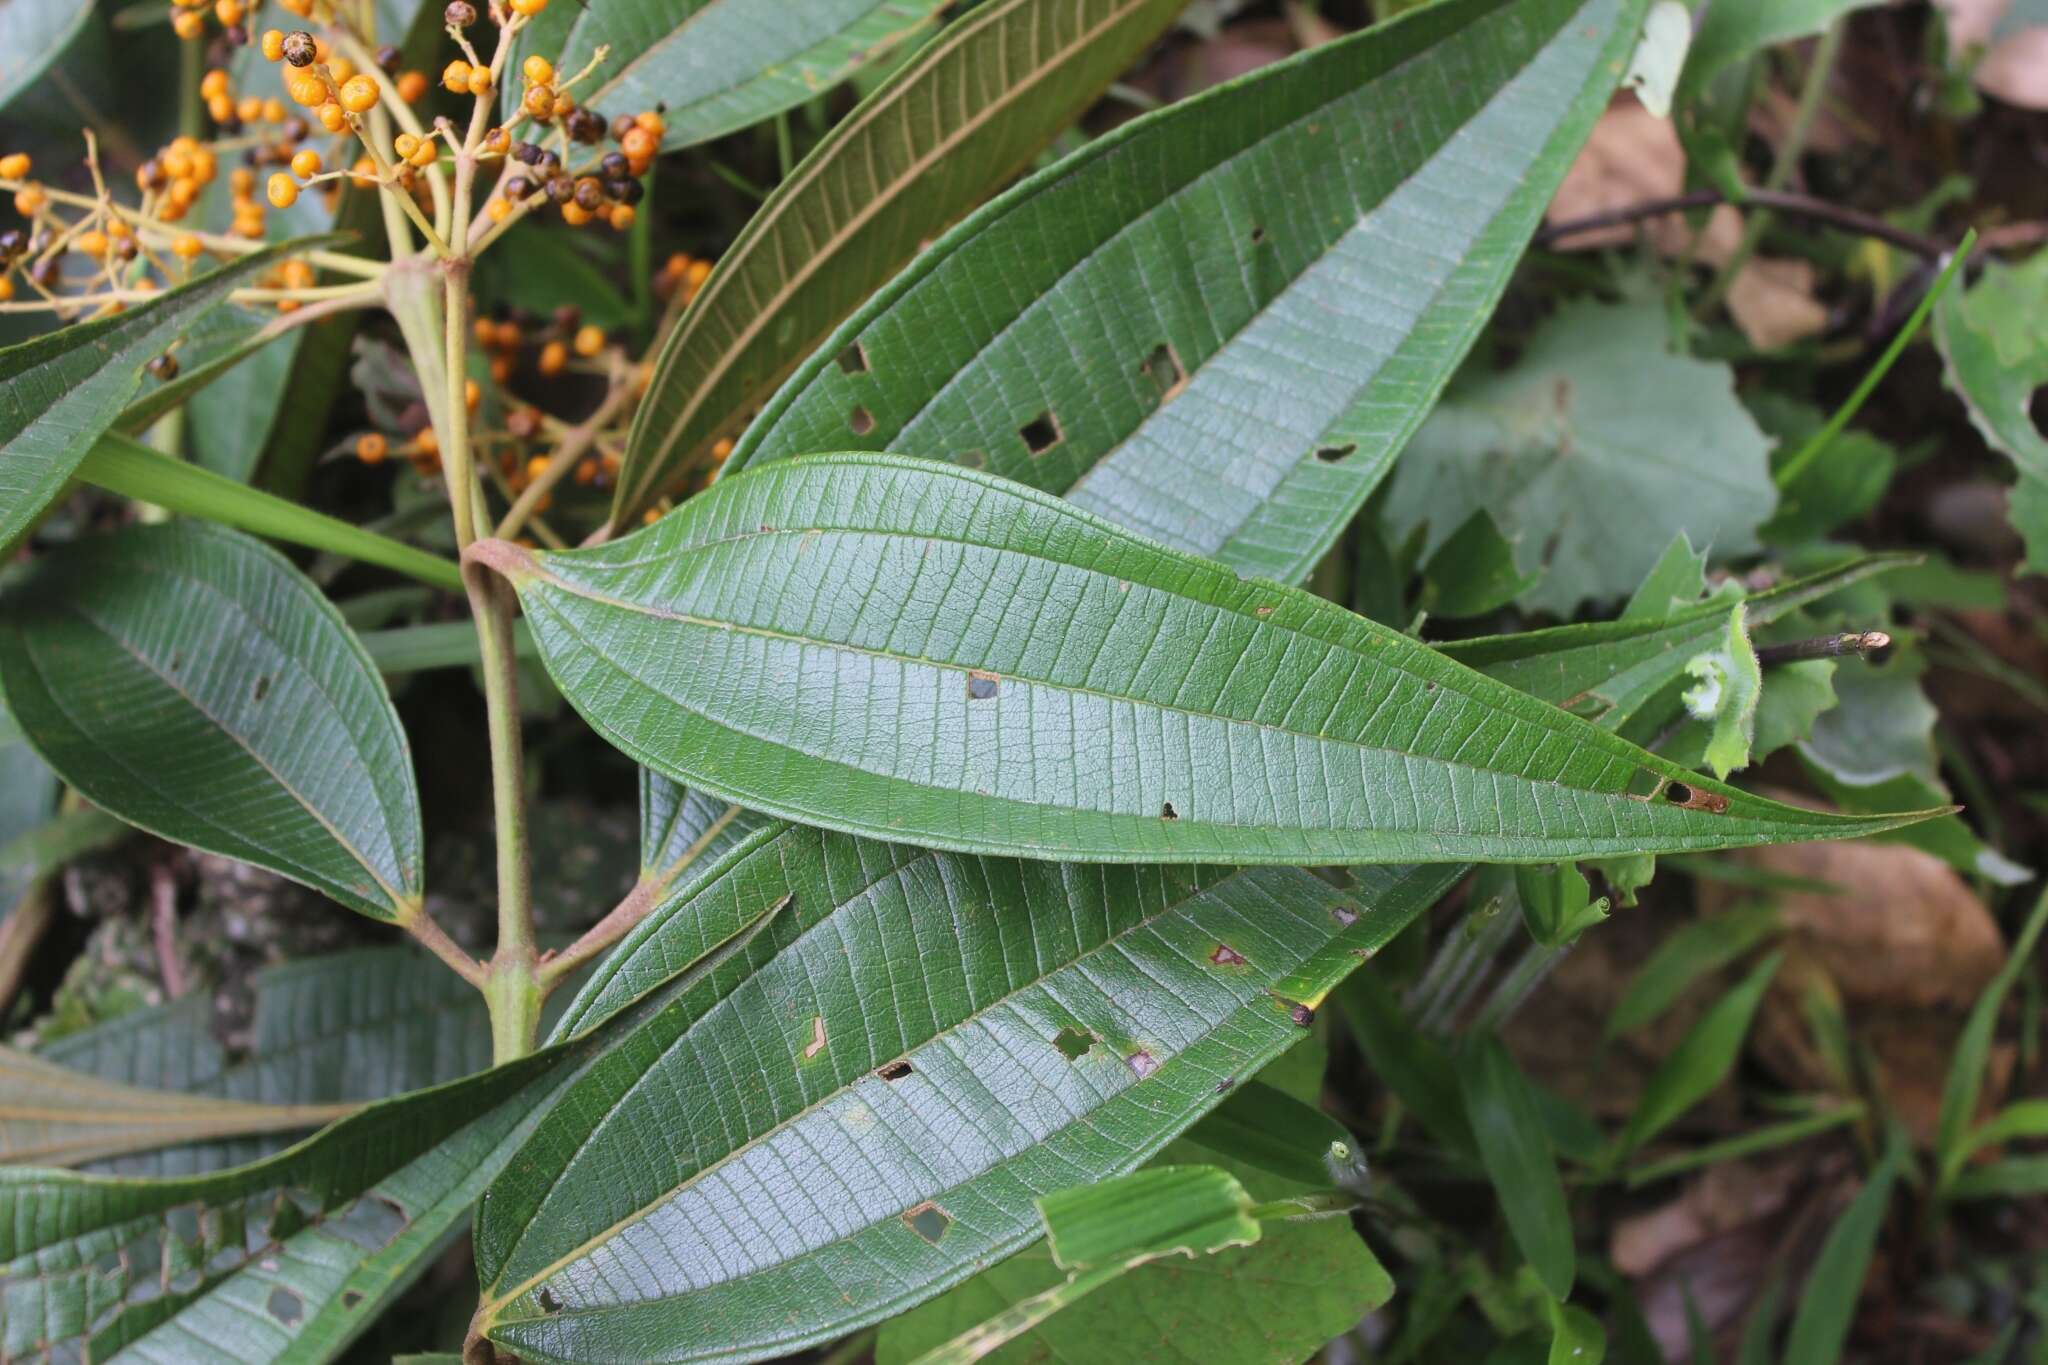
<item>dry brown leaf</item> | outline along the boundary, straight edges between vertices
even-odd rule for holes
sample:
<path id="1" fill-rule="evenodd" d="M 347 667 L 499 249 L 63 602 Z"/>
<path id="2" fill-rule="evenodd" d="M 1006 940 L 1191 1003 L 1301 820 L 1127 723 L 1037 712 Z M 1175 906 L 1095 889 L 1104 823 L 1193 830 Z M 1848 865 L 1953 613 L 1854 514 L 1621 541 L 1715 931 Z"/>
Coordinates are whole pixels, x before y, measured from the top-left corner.
<path id="1" fill-rule="evenodd" d="M 1553 224 L 1615 210 L 1643 201 L 1674 196 L 1683 189 L 1687 161 L 1672 123 L 1647 112 L 1631 93 L 1619 96 L 1601 116 L 1549 205 L 1546 216 Z M 1664 254 L 1682 253 L 1691 233 L 1683 219 L 1675 215 L 1649 221 L 1643 228 Z M 1633 241 L 1637 228 L 1625 225 L 1575 235 L 1560 245 L 1562 249 L 1589 250 Z"/>
<path id="2" fill-rule="evenodd" d="M 2006 951 L 1995 921 L 1958 874 L 1939 858 L 1905 845 L 1857 842 L 1799 844 L 1756 850 L 1744 856 L 1754 865 L 1779 874 L 1825 882 L 1844 889 L 1840 896 L 1788 891 L 1778 898 L 1786 926 L 1798 943 L 1812 953 L 1850 1002 L 1967 1008 L 2003 963 Z"/>
<path id="3" fill-rule="evenodd" d="M 1974 81 L 1987 94 L 2018 107 L 2035 110 L 2048 109 L 2048 26 L 2023 29 L 1997 42 L 1974 69 Z"/>
<path id="4" fill-rule="evenodd" d="M 1735 273 L 1725 300 L 1731 317 L 1752 345 L 1766 350 L 1788 345 L 1821 332 L 1828 320 L 1828 310 L 1812 296 L 1818 275 L 1814 266 L 1805 260 L 1754 257 Z"/>
<path id="5" fill-rule="evenodd" d="M 1942 11 L 1946 19 L 1950 45 L 1958 51 L 1986 44 L 1996 25 L 2009 8 L 2010 0 L 1935 0 L 1936 8 Z"/>
<path id="6" fill-rule="evenodd" d="M 1610 1239 L 1610 1258 L 1619 1272 L 1636 1279 L 1648 1276 L 1679 1252 L 1774 1214 L 1785 1206 L 1794 1188 L 1808 1180 L 1811 1162 L 1799 1156 L 1769 1163 L 1733 1161 L 1707 1168 L 1672 1201 L 1653 1210 L 1617 1221 Z"/>

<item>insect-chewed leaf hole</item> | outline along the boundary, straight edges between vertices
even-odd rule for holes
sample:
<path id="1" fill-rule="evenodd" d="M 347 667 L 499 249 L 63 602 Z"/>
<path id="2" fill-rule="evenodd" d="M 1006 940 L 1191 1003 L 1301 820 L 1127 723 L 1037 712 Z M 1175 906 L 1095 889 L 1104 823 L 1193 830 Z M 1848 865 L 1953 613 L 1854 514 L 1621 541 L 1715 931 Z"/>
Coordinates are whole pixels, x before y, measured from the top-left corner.
<path id="1" fill-rule="evenodd" d="M 971 700 L 984 700 L 997 698 L 1000 688 L 1000 676 L 992 673 L 976 670 L 969 673 L 966 685 L 967 696 Z"/>
<path id="2" fill-rule="evenodd" d="M 1040 414 L 1019 428 L 1019 434 L 1033 457 L 1041 456 L 1062 443 L 1063 434 L 1055 414 L 1048 410 Z"/>
<path id="3" fill-rule="evenodd" d="M 1252 230 L 1250 237 L 1251 243 L 1255 246 L 1263 244 L 1266 239 L 1266 231 L 1263 226 L 1255 225 Z"/>
<path id="4" fill-rule="evenodd" d="M 1094 1034 L 1080 1028 L 1069 1026 L 1059 1031 L 1052 1040 L 1054 1046 L 1068 1062 L 1078 1061 L 1090 1051 L 1099 1040 Z"/>
<path id="5" fill-rule="evenodd" d="M 259 704 L 265 699 L 271 689 L 272 681 L 271 677 L 267 674 L 258 676 L 253 691 L 253 700 Z"/>
<path id="6" fill-rule="evenodd" d="M 900 1217 L 906 1226 L 929 1245 L 937 1246 L 950 1228 L 953 1221 L 952 1216 L 934 1202 L 926 1201 L 905 1211 Z"/>
<path id="7" fill-rule="evenodd" d="M 1359 913 L 1352 907 L 1342 903 L 1336 903 L 1331 906 L 1329 912 L 1333 920 L 1342 927 L 1348 927 L 1356 923 L 1359 918 Z"/>
<path id="8" fill-rule="evenodd" d="M 876 421 L 872 414 L 864 407 L 856 406 L 849 415 L 849 428 L 856 435 L 865 436 L 875 431 Z"/>
<path id="9" fill-rule="evenodd" d="M 352 1290 L 345 1290 L 342 1295 L 341 1300 L 344 1309 L 352 1309 L 359 1305 L 364 1297 L 361 1292 Z"/>
<path id="10" fill-rule="evenodd" d="M 563 1304 L 557 1295 L 547 1286 L 543 1285 L 538 1291 L 537 1298 L 539 1306 L 544 1313 L 552 1315 L 561 1311 Z"/>
<path id="11" fill-rule="evenodd" d="M 863 346 L 856 340 L 837 355 L 837 364 L 842 372 L 849 375 L 859 374 L 868 372 L 870 367 Z"/>
<path id="12" fill-rule="evenodd" d="M 1716 814 L 1725 813 L 1729 805 L 1728 798 L 1719 794 L 1701 790 L 1683 782 L 1673 781 L 1664 790 L 1665 799 L 1671 803 L 1685 809 L 1699 810 Z"/>
<path id="13" fill-rule="evenodd" d="M 884 1064 L 877 1069 L 875 1074 L 885 1081 L 894 1082 L 902 1079 L 912 1074 L 914 1068 L 908 1060 L 899 1058 Z"/>
<path id="14" fill-rule="evenodd" d="M 296 1325 L 303 1316 L 304 1302 L 298 1293 L 284 1286 L 278 1286 L 272 1289 L 266 1300 L 266 1310 L 273 1319 L 287 1327 Z"/>
<path id="15" fill-rule="evenodd" d="M 963 467 L 971 469 L 982 469 L 987 467 L 988 461 L 985 451 L 975 449 L 960 453 L 956 458 L 956 462 Z"/>
<path id="16" fill-rule="evenodd" d="M 1228 944 L 1219 942 L 1209 956 L 1209 961 L 1215 966 L 1241 966 L 1246 964 L 1247 959 L 1239 952 Z"/>
<path id="17" fill-rule="evenodd" d="M 1167 801 L 1162 804 L 1160 816 L 1162 820 L 1172 821 L 1180 818 L 1179 813 L 1171 801 Z"/>
<path id="18" fill-rule="evenodd" d="M 1126 1063 L 1140 1080 L 1148 1077 L 1158 1070 L 1160 1063 L 1150 1052 L 1144 1049 L 1140 1049 L 1126 1056 Z"/>
<path id="19" fill-rule="evenodd" d="M 1188 381 L 1186 372 L 1175 350 L 1170 343 L 1162 343 L 1149 353 L 1140 366 L 1140 373 L 1150 381 L 1162 403 L 1176 396 L 1185 388 Z"/>
<path id="20" fill-rule="evenodd" d="M 1338 445 L 1327 445 L 1318 447 L 1314 453 L 1316 460 L 1325 464 L 1339 464 L 1357 451 L 1357 443 L 1346 443 Z"/>

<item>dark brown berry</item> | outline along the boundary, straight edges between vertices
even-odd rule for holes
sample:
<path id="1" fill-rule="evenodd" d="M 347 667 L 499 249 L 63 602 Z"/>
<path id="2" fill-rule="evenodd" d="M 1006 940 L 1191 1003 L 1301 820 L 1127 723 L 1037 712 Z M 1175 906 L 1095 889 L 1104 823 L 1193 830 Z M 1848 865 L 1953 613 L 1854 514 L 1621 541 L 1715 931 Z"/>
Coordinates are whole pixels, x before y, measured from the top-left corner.
<path id="1" fill-rule="evenodd" d="M 552 150 L 542 150 L 538 159 L 533 163 L 538 174 L 544 178 L 551 178 L 560 173 L 562 165 L 560 157 Z"/>
<path id="2" fill-rule="evenodd" d="M 460 29 L 469 27 L 477 21 L 478 13 L 474 6 L 465 0 L 453 0 L 444 9 L 444 21 L 449 26 Z"/>
<path id="3" fill-rule="evenodd" d="M 309 134 L 309 127 L 302 117 L 294 115 L 286 119 L 281 126 L 280 135 L 287 144 L 295 144 L 304 140 Z"/>
<path id="4" fill-rule="evenodd" d="M 250 41 L 249 32 L 243 24 L 237 23 L 227 26 L 223 31 L 222 37 L 231 47 L 240 47 L 247 46 Z"/>
<path id="5" fill-rule="evenodd" d="M 610 126 L 610 135 L 616 141 L 623 141 L 628 133 L 638 126 L 634 116 L 627 114 L 622 114 L 613 119 Z"/>
<path id="6" fill-rule="evenodd" d="M 582 318 L 580 307 L 572 303 L 567 303 L 557 307 L 550 318 L 555 329 L 565 333 L 574 332 L 580 325 Z"/>
<path id="7" fill-rule="evenodd" d="M 506 427 L 508 434 L 519 440 L 530 439 L 539 430 L 539 413 L 534 409 L 522 407 L 514 410 L 507 416 Z"/>
<path id="8" fill-rule="evenodd" d="M 146 368 L 149 373 L 160 381 L 167 382 L 176 378 L 179 372 L 179 364 L 175 357 L 168 353 L 161 353 L 147 362 Z"/>
<path id="9" fill-rule="evenodd" d="M 303 31 L 294 31 L 285 36 L 282 46 L 283 59 L 294 67 L 303 68 L 311 65 L 316 60 L 317 52 L 315 41 L 310 33 Z"/>
<path id="10" fill-rule="evenodd" d="M 592 212 L 603 206 L 605 199 L 604 189 L 600 181 L 593 177 L 585 176 L 574 181 L 573 192 L 574 201 L 581 207 Z"/>
<path id="11" fill-rule="evenodd" d="M 615 180 L 630 179 L 630 161 L 620 152 L 610 152 L 601 159 L 600 170 L 605 178 Z"/>
<path id="12" fill-rule="evenodd" d="M 643 197 L 643 186 L 639 180 L 626 179 L 606 181 L 607 196 L 616 202 L 628 205 L 637 205 Z"/>
<path id="13" fill-rule="evenodd" d="M 528 141 L 521 141 L 514 144 L 511 150 L 511 157 L 525 165 L 536 165 L 544 154 L 538 145 Z"/>
<path id="14" fill-rule="evenodd" d="M 375 61 L 380 70 L 388 74 L 395 74 L 402 66 L 402 52 L 397 46 L 387 44 L 379 48 L 375 54 Z"/>
<path id="15" fill-rule="evenodd" d="M 503 195 L 507 201 L 515 204 L 524 201 L 532 192 L 531 182 L 523 176 L 513 176 L 506 181 L 503 188 Z"/>
<path id="16" fill-rule="evenodd" d="M 590 110 L 579 106 L 564 119 L 564 127 L 572 140 L 580 144 L 593 145 L 603 140 L 607 128 L 602 117 Z"/>
<path id="17" fill-rule="evenodd" d="M 61 279 L 61 262 L 59 256 L 50 256 L 39 261 L 29 272 L 31 280 L 47 289 L 54 289 Z"/>
<path id="18" fill-rule="evenodd" d="M 566 203 L 573 199 L 575 192 L 575 180 L 565 175 L 557 175 L 547 181 L 546 188 L 549 198 L 556 203 Z"/>
<path id="19" fill-rule="evenodd" d="M 12 228 L 0 233 L 0 262 L 10 261 L 19 256 L 26 249 L 27 243 L 26 235 L 21 228 Z"/>
<path id="20" fill-rule="evenodd" d="M 161 190 L 169 184 L 169 177 L 159 161 L 151 157 L 138 168 L 138 183 L 146 190 Z"/>

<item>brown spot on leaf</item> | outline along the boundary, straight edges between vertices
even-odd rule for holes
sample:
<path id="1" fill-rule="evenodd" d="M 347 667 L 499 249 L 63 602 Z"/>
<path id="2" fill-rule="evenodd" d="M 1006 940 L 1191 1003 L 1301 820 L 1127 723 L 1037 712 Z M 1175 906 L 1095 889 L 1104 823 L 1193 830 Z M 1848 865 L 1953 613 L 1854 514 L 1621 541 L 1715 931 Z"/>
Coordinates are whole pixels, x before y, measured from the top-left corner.
<path id="1" fill-rule="evenodd" d="M 257 703 L 262 703 L 271 689 L 272 679 L 267 673 L 257 678 L 253 691 L 253 700 Z"/>
<path id="2" fill-rule="evenodd" d="M 856 406 L 849 415 L 849 428 L 856 436 L 867 436 L 875 430 L 876 422 L 872 414 L 864 407 Z"/>
<path id="3" fill-rule="evenodd" d="M 537 1296 L 538 1305 L 544 1313 L 552 1315 L 561 1311 L 563 1305 L 558 1296 L 547 1286 L 543 1285 L 538 1291 Z"/>
<path id="4" fill-rule="evenodd" d="M 1320 463 L 1333 464 L 1341 462 L 1357 451 L 1356 442 L 1337 445 L 1329 445 L 1318 447 L 1313 454 Z"/>
<path id="5" fill-rule="evenodd" d="M 875 1074 L 885 1081 L 894 1082 L 913 1074 L 913 1066 L 908 1060 L 900 1058 L 884 1064 L 876 1070 Z"/>
<path id="6" fill-rule="evenodd" d="M 1242 954 L 1226 943 L 1219 942 L 1208 958 L 1211 963 L 1220 966 L 1241 966 L 1246 964 L 1246 959 Z"/>
<path id="7" fill-rule="evenodd" d="M 905 1211 L 900 1218 L 909 1229 L 929 1245 L 937 1246 L 949 1230 L 953 1220 L 952 1216 L 934 1202 L 928 1200 Z"/>
<path id="8" fill-rule="evenodd" d="M 1290 1020 L 1298 1026 L 1307 1028 L 1313 1025 L 1316 1015 L 1315 1009 L 1303 1003 L 1294 1002 L 1289 1005 L 1288 1013 Z"/>
<path id="9" fill-rule="evenodd" d="M 822 1015 L 814 1015 L 812 1022 L 812 1038 L 802 1054 L 806 1060 L 812 1059 L 826 1047 L 827 1043 L 826 1027 Z"/>
<path id="10" fill-rule="evenodd" d="M 283 1285 L 272 1289 L 266 1300 L 266 1311 L 280 1324 L 287 1327 L 296 1325 L 303 1317 L 304 1303 L 299 1294 Z"/>
<path id="11" fill-rule="evenodd" d="M 1686 783 L 1673 781 L 1665 788 L 1664 795 L 1671 804 L 1687 809 L 1700 810 L 1716 814 L 1725 813 L 1729 806 L 1728 798 L 1719 794 L 1700 790 Z"/>
<path id="12" fill-rule="evenodd" d="M 1359 918 L 1358 912 L 1349 906 L 1341 903 L 1331 905 L 1329 912 L 1333 920 L 1342 927 L 1349 927 L 1357 922 Z"/>
<path id="13" fill-rule="evenodd" d="M 976 670 L 969 673 L 967 681 L 967 695 L 970 700 L 983 700 L 996 698 L 999 692 L 1001 679 L 998 674 Z"/>
<path id="14" fill-rule="evenodd" d="M 869 370 L 869 364 L 863 347 L 859 341 L 855 341 L 838 354 L 837 363 L 842 372 L 849 375 L 865 373 Z"/>
<path id="15" fill-rule="evenodd" d="M 1126 1063 L 1138 1078 L 1142 1080 L 1158 1070 L 1160 1063 L 1148 1050 L 1140 1049 L 1126 1057 Z"/>
<path id="16" fill-rule="evenodd" d="M 1179 814 L 1172 802 L 1168 801 L 1162 804 L 1161 815 L 1162 820 L 1172 821 L 1179 819 Z"/>

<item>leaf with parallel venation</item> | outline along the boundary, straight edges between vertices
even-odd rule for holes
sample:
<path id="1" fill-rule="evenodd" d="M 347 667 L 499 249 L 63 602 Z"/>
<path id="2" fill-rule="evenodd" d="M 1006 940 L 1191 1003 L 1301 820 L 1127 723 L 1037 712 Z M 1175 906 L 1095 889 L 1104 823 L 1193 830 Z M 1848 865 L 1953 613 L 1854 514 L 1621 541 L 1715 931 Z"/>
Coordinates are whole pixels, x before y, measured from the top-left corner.
<path id="1" fill-rule="evenodd" d="M 253 978 L 254 1012 L 247 1057 L 235 1058 L 214 1035 L 213 1001 L 204 992 L 130 1014 L 43 1046 L 36 1055 L 75 1073 L 182 1097 L 210 1097 L 251 1104 L 296 1106 L 372 1102 L 483 1070 L 492 1060 L 488 1021 L 481 995 L 431 957 L 413 947 L 397 946 L 326 955 L 267 970 Z M 190 1143 L 93 1164 L 90 1168 L 127 1176 L 193 1175 L 269 1155 L 284 1143 L 274 1138 L 249 1141 Z"/>
<path id="2" fill-rule="evenodd" d="M 596 549 L 540 555 L 497 540 L 471 550 L 514 581 L 550 675 L 596 729 L 641 764 L 752 809 L 841 830 L 956 850 L 1097 861 L 1360 863 L 1464 859 L 1529 862 L 1867 835 L 1898 822 L 1800 811 L 1707 780 L 1321 599 L 1158 546 L 1041 492 L 954 465 L 857 453 L 772 463 L 721 483 L 650 528 Z"/>
<path id="3" fill-rule="evenodd" d="M 731 1360 L 791 1352 L 917 1303 L 1039 1235 L 1036 1196 L 1131 1169 L 1220 1100 L 1227 1087 L 1300 1038 L 1307 1007 L 1448 888 L 1454 869 L 1368 869 L 1348 895 L 1301 870 L 1078 866 L 943 854 L 783 824 L 728 855 L 692 896 L 642 922 L 583 991 L 562 1028 L 587 1027 L 770 905 L 787 907 L 734 961 L 633 1028 L 564 1095 L 484 1203 L 476 1234 L 487 1333 L 527 1359 Z"/>
<path id="4" fill-rule="evenodd" d="M 309 244 L 304 240 L 254 252 L 152 300 L 111 316 L 76 324 L 0 351 L 0 546 L 11 544 L 60 493 L 98 437 L 114 423 L 143 379 L 145 366 L 252 276 L 270 268 L 281 255 Z"/>
<path id="5" fill-rule="evenodd" d="M 36 561 L 0 597 L 0 684 L 27 738 L 63 779 L 108 812 L 160 836 L 269 868 L 379 920 L 400 921 L 417 912 L 421 891 L 420 807 L 406 738 L 374 666 L 330 602 L 282 556 L 244 535 L 201 523 L 178 522 L 80 542 Z"/>
<path id="6" fill-rule="evenodd" d="M 621 1035 L 628 1035 L 746 947 L 769 920 L 756 913 L 707 955 L 604 1027 L 480 1075 L 372 1105 L 267 1160 L 208 1175 L 146 1180 L 45 1170 L 0 1170 L 0 1359 L 103 1359 L 124 1351 L 139 1359 L 261 1362 L 333 1359 L 444 1249 L 479 1196 L 530 1136 L 555 1096 Z"/>
<path id="7" fill-rule="evenodd" d="M 636 417 L 615 500 L 613 525 L 629 525 L 641 509 L 680 483 L 695 458 L 739 423 L 833 326 L 915 252 L 917 245 L 1009 179 L 1098 96 L 1167 25 L 1186 0 L 989 0 L 945 30 L 840 123 L 773 193 L 726 253 L 665 344 L 648 396 Z"/>
<path id="8" fill-rule="evenodd" d="M 811 0 L 794 6 L 785 0 L 608 0 L 604 5 L 558 5 L 540 14 L 522 35 L 520 52 L 546 54 L 563 73 L 581 72 L 603 46 L 610 50 L 577 93 L 581 103 L 610 115 L 664 107 L 664 149 L 675 150 L 732 132 L 814 99 L 941 22 L 950 0 Z"/>
<path id="9" fill-rule="evenodd" d="M 1452 0 L 1323 47 L 1124 126 L 1009 192 L 947 235 L 817 350 L 748 432 L 727 466 L 855 446 L 953 460 L 1073 497 L 1081 506 L 1162 541 L 1283 582 L 1301 578 L 1351 519 L 1428 411 L 1498 299 L 1544 207 L 1612 90 L 1640 26 L 1643 0 Z"/>

